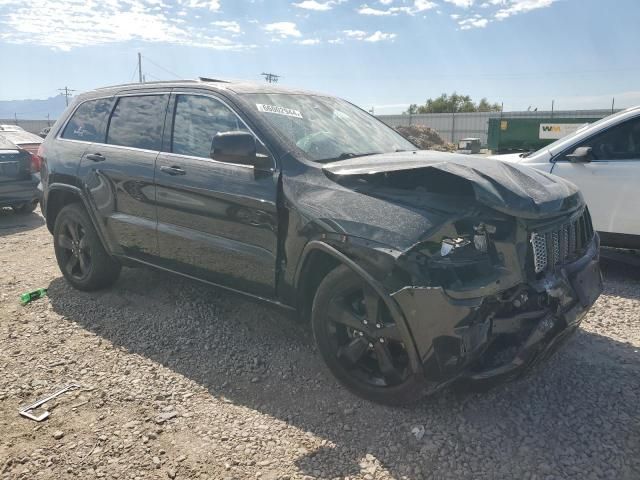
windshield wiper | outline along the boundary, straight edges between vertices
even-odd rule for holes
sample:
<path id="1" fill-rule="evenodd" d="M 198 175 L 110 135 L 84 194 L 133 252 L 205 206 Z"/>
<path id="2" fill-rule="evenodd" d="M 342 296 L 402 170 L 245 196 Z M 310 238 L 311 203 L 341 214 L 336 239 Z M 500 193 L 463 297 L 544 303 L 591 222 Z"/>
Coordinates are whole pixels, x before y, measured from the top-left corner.
<path id="1" fill-rule="evenodd" d="M 355 158 L 364 156 L 380 154 L 381 152 L 356 153 L 353 152 L 345 152 L 335 157 L 330 158 L 315 160 L 318 162 L 323 163 L 336 161 Z"/>

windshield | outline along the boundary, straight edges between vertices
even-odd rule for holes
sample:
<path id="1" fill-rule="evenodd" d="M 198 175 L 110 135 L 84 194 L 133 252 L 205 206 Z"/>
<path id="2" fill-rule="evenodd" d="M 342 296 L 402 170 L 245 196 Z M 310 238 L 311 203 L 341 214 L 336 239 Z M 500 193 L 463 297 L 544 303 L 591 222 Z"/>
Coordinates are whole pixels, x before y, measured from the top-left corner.
<path id="1" fill-rule="evenodd" d="M 279 94 L 246 94 L 242 95 L 261 116 L 290 142 L 294 144 L 312 160 L 318 162 L 326 162 L 370 154 L 412 150 L 417 148 L 399 134 L 387 126 L 346 101 L 335 98 L 310 95 Z"/>

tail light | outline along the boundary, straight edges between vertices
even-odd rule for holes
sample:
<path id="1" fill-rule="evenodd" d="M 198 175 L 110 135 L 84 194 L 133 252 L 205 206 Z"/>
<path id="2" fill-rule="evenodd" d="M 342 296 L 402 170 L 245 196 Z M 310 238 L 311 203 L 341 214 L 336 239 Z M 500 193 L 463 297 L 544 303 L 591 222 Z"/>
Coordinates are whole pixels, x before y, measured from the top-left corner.
<path id="1" fill-rule="evenodd" d="M 39 155 L 35 154 L 31 154 L 31 164 L 30 169 L 31 173 L 39 173 L 41 169 L 42 163 L 42 159 Z"/>
<path id="2" fill-rule="evenodd" d="M 37 153 L 30 152 L 31 160 L 30 169 L 31 173 L 38 173 L 41 171 L 43 156 L 43 148 L 41 143 L 38 148 Z"/>

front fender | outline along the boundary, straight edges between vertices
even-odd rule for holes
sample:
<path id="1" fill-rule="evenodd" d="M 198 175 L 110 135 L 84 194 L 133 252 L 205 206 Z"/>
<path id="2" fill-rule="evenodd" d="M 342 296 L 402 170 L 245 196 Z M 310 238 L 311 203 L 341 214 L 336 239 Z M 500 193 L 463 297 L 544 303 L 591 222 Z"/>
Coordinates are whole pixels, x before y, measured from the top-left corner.
<path id="1" fill-rule="evenodd" d="M 333 257 L 341 263 L 348 267 L 359 276 L 373 288 L 383 301 L 389 310 L 390 314 L 400 331 L 409 356 L 410 364 L 413 373 L 422 373 L 422 366 L 412 334 L 401 310 L 396 302 L 390 295 L 390 293 L 383 283 L 370 272 L 371 266 L 371 259 L 367 259 L 368 268 L 359 264 L 359 259 L 349 255 L 329 243 L 325 240 L 313 240 L 307 243 L 301 256 L 297 270 L 295 284 L 300 285 L 302 267 L 309 254 L 315 250 L 319 250 Z M 389 252 L 380 252 L 381 258 L 394 252 L 391 248 Z M 348 237 L 343 236 L 346 245 Z M 348 251 L 349 247 L 344 249 Z"/>

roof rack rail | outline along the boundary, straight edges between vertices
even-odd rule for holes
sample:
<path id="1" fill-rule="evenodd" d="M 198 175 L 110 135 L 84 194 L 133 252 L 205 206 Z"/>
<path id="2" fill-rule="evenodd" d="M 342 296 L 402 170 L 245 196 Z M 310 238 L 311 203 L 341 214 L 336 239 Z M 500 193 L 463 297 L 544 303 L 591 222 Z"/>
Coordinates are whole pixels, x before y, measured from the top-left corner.
<path id="1" fill-rule="evenodd" d="M 226 83 L 231 83 L 230 81 L 221 79 L 217 79 L 206 77 L 198 77 L 199 81 L 204 82 Z"/>
<path id="2" fill-rule="evenodd" d="M 186 82 L 196 82 L 196 80 L 192 80 L 186 79 L 187 80 L 180 79 L 178 80 L 166 80 L 148 81 L 140 83 L 141 82 L 131 82 L 101 87 L 95 88 L 94 90 L 112 89 L 113 88 L 132 86 L 142 86 L 147 85 L 168 84 Z"/>

